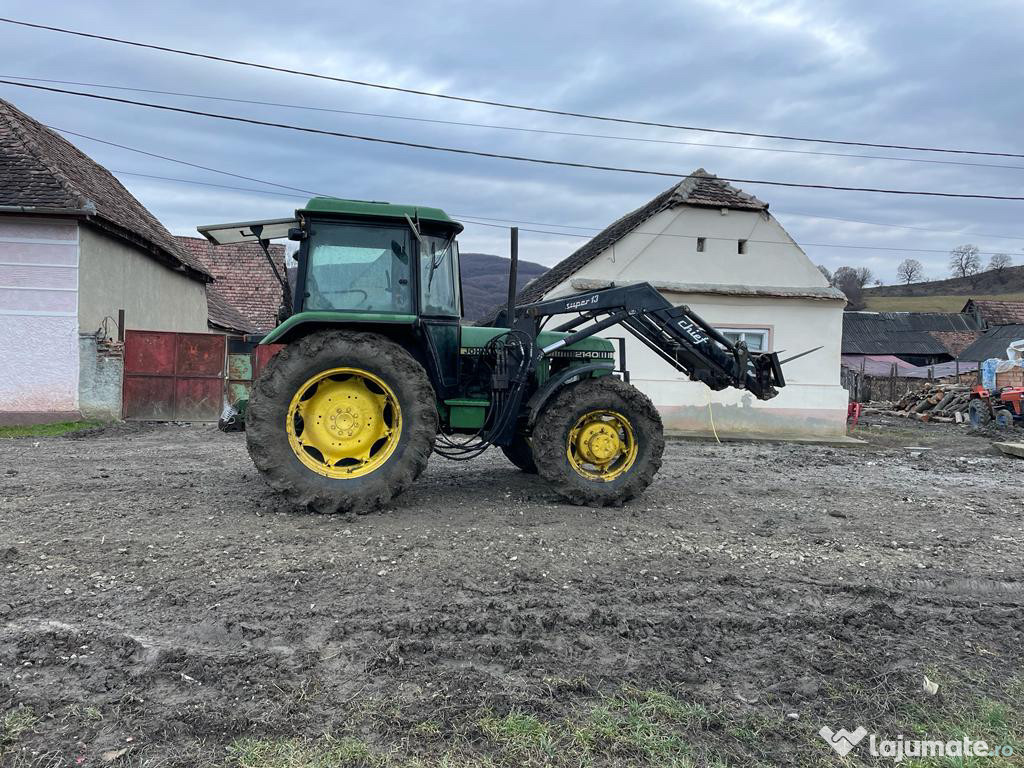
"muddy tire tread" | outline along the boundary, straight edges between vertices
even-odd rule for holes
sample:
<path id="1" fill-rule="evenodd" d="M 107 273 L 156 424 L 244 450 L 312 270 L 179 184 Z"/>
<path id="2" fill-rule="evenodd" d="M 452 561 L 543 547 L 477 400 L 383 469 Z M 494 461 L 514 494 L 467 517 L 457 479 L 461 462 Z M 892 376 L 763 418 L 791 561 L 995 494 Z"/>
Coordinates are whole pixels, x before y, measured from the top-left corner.
<path id="1" fill-rule="evenodd" d="M 266 482 L 296 506 L 322 513 L 366 513 L 377 509 L 408 488 L 424 470 L 431 454 L 438 427 L 434 390 L 423 367 L 401 346 L 379 334 L 340 330 L 315 332 L 286 346 L 271 359 L 252 389 L 246 419 L 246 442 L 251 459 Z M 354 365 L 397 380 L 405 395 L 397 394 L 402 412 L 403 433 L 394 455 L 379 469 L 355 482 L 350 480 L 335 481 L 333 486 L 300 463 L 289 447 L 285 430 L 285 415 L 295 391 L 306 379 L 310 364 L 319 358 L 324 362 L 321 371 L 333 365 Z"/>
<path id="2" fill-rule="evenodd" d="M 650 484 L 661 466 L 665 443 L 661 416 L 647 395 L 612 375 L 583 380 L 560 391 L 539 414 L 532 438 L 533 453 L 539 473 L 559 494 L 573 504 L 592 506 L 618 506 L 640 495 Z M 639 453 L 633 467 L 621 477 L 609 483 L 587 481 L 576 474 L 569 464 L 566 455 L 566 439 L 568 431 L 579 416 L 588 411 L 603 408 L 621 410 L 630 419 L 639 443 Z"/>

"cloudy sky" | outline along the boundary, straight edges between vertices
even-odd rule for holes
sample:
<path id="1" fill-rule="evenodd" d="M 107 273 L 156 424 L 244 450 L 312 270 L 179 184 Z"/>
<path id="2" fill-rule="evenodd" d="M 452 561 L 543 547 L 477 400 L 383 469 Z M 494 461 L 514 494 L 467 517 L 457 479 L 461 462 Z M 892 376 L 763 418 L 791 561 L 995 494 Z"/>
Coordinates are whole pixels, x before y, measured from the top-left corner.
<path id="1" fill-rule="evenodd" d="M 741 0 L 538 2 L 331 3 L 183 1 L 140 7 L 137 3 L 6 0 L 3 16 L 343 77 L 485 99 L 668 123 L 861 141 L 1022 153 L 1024 4 L 1016 1 L 862 3 Z M 1024 159 L 881 150 L 745 138 L 541 115 L 315 80 L 0 24 L 1 76 L 90 83 L 79 90 L 345 132 L 509 154 L 685 173 L 699 166 L 724 177 L 1010 195 L 1024 195 Z M 550 265 L 569 253 L 591 233 L 670 186 L 671 179 L 545 166 L 424 151 L 231 123 L 1 85 L 0 95 L 48 125 L 231 173 L 336 196 L 436 205 L 459 217 L 541 223 L 520 226 L 582 235 L 521 233 L 521 256 Z M 1024 264 L 1024 204 L 788 189 L 749 184 L 743 188 L 761 197 L 817 264 L 867 266 L 888 283 L 902 258 L 918 258 L 930 277 L 946 276 L 946 250 L 970 242 L 986 253 L 1005 252 Z M 114 172 L 175 233 L 192 235 L 197 224 L 289 215 L 303 195 L 70 136 L 71 141 Z M 507 231 L 471 223 L 461 239 L 463 251 L 507 253 Z M 448 125 L 424 120 L 471 122 L 536 132 Z M 101 86 L 183 92 L 184 96 L 116 91 Z M 884 156 L 890 160 L 797 153 L 792 150 Z M 275 102 L 286 107 L 226 102 L 196 96 Z M 149 176 L 246 188 L 257 192 L 154 179 Z M 613 138 L 556 135 L 539 131 L 599 134 Z"/>

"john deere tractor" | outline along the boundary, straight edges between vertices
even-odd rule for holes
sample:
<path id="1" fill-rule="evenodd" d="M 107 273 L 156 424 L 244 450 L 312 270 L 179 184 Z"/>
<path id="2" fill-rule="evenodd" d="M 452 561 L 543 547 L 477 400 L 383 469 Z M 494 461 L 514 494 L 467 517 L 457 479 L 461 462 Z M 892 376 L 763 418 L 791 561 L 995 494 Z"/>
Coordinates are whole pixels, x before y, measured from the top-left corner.
<path id="1" fill-rule="evenodd" d="M 670 365 L 715 389 L 739 386 L 767 400 L 785 383 L 776 354 L 749 352 L 743 343 L 733 343 L 684 306 L 674 307 L 648 284 L 633 284 L 524 305 L 514 305 L 515 258 L 510 272 L 509 301 L 495 327 L 462 326 L 459 256 L 456 238 L 463 228 L 438 208 L 314 197 L 293 218 L 199 227 L 213 243 L 259 242 L 283 286 L 280 324 L 258 343 L 284 345 L 262 372 L 235 420 L 244 418 L 249 454 L 267 482 L 299 505 L 320 512 L 365 512 L 390 501 L 418 478 L 433 453 L 449 459 L 469 459 L 496 445 L 521 471 L 538 474 L 572 504 L 619 505 L 643 492 L 660 467 L 664 445 L 661 418 L 648 397 L 630 384 L 624 366 L 616 370 L 613 343 L 595 334 L 620 324 Z M 268 242 L 281 237 L 299 242 L 295 295 L 269 255 Z"/>

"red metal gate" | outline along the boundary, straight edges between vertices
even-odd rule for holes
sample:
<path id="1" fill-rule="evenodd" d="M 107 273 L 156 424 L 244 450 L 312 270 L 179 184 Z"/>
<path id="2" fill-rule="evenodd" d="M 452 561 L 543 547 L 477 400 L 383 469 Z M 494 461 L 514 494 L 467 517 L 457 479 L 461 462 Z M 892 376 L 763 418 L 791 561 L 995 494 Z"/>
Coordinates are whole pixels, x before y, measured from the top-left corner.
<path id="1" fill-rule="evenodd" d="M 127 330 L 125 336 L 123 393 L 123 417 L 128 420 L 167 421 L 216 421 L 219 417 L 223 401 L 226 337 L 218 334 L 163 332 Z"/>

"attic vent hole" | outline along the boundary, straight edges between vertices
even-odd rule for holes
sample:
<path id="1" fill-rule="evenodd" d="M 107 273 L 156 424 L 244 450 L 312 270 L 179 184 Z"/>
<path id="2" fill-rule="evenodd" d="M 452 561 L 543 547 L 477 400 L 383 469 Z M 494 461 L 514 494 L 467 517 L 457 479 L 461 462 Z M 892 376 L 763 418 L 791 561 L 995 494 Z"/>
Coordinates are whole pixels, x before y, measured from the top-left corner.
<path id="1" fill-rule="evenodd" d="M 747 240 L 739 239 L 737 246 L 737 254 L 746 254 L 747 250 Z"/>

